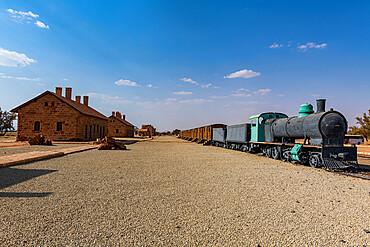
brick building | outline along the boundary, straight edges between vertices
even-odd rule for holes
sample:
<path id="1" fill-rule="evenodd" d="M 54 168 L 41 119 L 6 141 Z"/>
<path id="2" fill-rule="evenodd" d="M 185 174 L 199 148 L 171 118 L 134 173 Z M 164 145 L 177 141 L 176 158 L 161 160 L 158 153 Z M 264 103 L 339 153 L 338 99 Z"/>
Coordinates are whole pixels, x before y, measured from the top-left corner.
<path id="1" fill-rule="evenodd" d="M 155 128 L 151 125 L 142 125 L 142 128 L 138 130 L 138 135 L 141 136 L 147 136 L 151 137 L 155 135 L 156 133 L 156 128 Z"/>
<path id="2" fill-rule="evenodd" d="M 71 100 L 72 94 L 72 88 L 65 87 L 65 96 L 62 96 L 62 87 L 56 87 L 56 93 L 47 91 L 13 109 L 12 112 L 18 113 L 18 125 L 17 140 L 34 136 L 40 134 L 44 135 L 46 139 L 55 140 L 92 140 L 106 136 L 108 132 L 108 118 L 92 108 L 88 106 L 88 96 L 83 96 L 83 103 L 81 103 L 81 96 L 76 95 L 75 100 Z"/>
<path id="3" fill-rule="evenodd" d="M 111 137 L 134 137 L 134 128 L 135 126 L 130 123 L 125 119 L 125 115 L 121 115 L 121 113 L 117 111 L 118 112 L 113 111 L 111 116 L 109 117 L 108 128 L 108 136 Z"/>

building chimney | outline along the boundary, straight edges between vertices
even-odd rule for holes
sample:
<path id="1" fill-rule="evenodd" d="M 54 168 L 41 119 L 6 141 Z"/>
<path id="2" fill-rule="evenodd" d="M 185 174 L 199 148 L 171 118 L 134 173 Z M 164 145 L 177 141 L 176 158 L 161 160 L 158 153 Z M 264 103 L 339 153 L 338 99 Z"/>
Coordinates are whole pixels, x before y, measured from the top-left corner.
<path id="1" fill-rule="evenodd" d="M 79 103 L 81 103 L 81 96 L 77 95 L 75 97 L 75 101 Z"/>
<path id="2" fill-rule="evenodd" d="M 62 87 L 56 87 L 55 92 L 57 95 L 62 96 Z"/>
<path id="3" fill-rule="evenodd" d="M 116 113 L 116 117 L 120 119 L 121 119 L 121 114 L 118 110 Z"/>
<path id="4" fill-rule="evenodd" d="M 112 111 L 112 116 L 115 116 L 115 111 Z"/>
<path id="5" fill-rule="evenodd" d="M 70 87 L 66 87 L 65 90 L 65 97 L 70 100 L 71 100 L 72 92 L 72 88 Z"/>
<path id="6" fill-rule="evenodd" d="M 122 115 L 122 119 L 125 120 L 125 115 Z"/>
<path id="7" fill-rule="evenodd" d="M 88 106 L 88 102 L 89 96 L 83 96 L 83 104 L 87 106 Z"/>
<path id="8" fill-rule="evenodd" d="M 326 99 L 318 99 L 316 100 L 317 104 L 317 109 L 316 113 L 325 112 L 325 107 Z"/>

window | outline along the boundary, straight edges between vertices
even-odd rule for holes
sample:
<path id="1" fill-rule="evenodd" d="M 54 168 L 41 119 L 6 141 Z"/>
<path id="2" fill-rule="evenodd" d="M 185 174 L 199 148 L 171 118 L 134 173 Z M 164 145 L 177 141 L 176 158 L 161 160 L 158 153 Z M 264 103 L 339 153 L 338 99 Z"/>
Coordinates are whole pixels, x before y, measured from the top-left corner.
<path id="1" fill-rule="evenodd" d="M 45 102 L 45 106 L 48 106 L 48 102 Z"/>
<path id="2" fill-rule="evenodd" d="M 51 102 L 51 106 L 53 107 L 55 105 L 54 102 Z"/>
<path id="3" fill-rule="evenodd" d="M 57 122 L 57 131 L 62 131 L 62 122 Z"/>
<path id="4" fill-rule="evenodd" d="M 116 129 L 116 133 L 119 133 L 119 129 Z"/>
<path id="5" fill-rule="evenodd" d="M 256 123 L 254 119 L 252 120 L 251 121 L 252 126 L 256 126 Z"/>
<path id="6" fill-rule="evenodd" d="M 34 123 L 34 131 L 40 131 L 40 122 L 38 121 Z"/>
<path id="7" fill-rule="evenodd" d="M 97 126 L 93 125 L 93 133 L 96 133 L 96 127 Z"/>
<path id="8" fill-rule="evenodd" d="M 90 127 L 89 138 L 92 138 L 92 125 L 90 125 Z"/>

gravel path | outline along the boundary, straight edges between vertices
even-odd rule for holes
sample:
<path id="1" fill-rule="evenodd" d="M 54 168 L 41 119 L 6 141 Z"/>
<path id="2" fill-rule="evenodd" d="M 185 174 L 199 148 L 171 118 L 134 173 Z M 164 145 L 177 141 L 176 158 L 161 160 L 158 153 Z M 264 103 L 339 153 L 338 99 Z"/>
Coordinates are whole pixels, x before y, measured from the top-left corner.
<path id="1" fill-rule="evenodd" d="M 370 181 L 346 177 L 316 169 L 281 162 L 250 154 L 183 141 L 170 137 L 160 137 L 152 141 L 140 142 L 129 146 L 127 151 L 93 150 L 20 166 L 0 169 L 0 202 L 1 220 L 0 245 L 116 246 L 170 245 L 183 246 L 232 246 L 370 246 L 370 215 Z"/>

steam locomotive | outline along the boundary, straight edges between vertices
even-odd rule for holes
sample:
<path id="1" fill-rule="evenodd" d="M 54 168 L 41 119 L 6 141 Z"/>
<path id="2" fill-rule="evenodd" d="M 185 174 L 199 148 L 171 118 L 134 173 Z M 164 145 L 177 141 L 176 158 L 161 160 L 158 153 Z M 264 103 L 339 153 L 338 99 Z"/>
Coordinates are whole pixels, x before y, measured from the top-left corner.
<path id="1" fill-rule="evenodd" d="M 250 123 L 231 125 L 215 124 L 187 130 L 181 131 L 179 137 L 199 143 L 208 144 L 221 147 L 253 153 L 261 153 L 269 158 L 278 159 L 295 163 L 307 164 L 315 168 L 323 167 L 321 168 L 341 169 L 353 167 L 358 169 L 357 158 L 357 149 L 354 145 L 348 146 L 343 145 L 344 137 L 347 132 L 348 125 L 345 117 L 339 112 L 332 109 L 325 111 L 326 99 L 317 99 L 317 111 L 314 113 L 312 104 L 304 104 L 300 106 L 299 116 L 288 117 L 285 113 L 271 112 L 263 113 L 250 117 Z"/>

